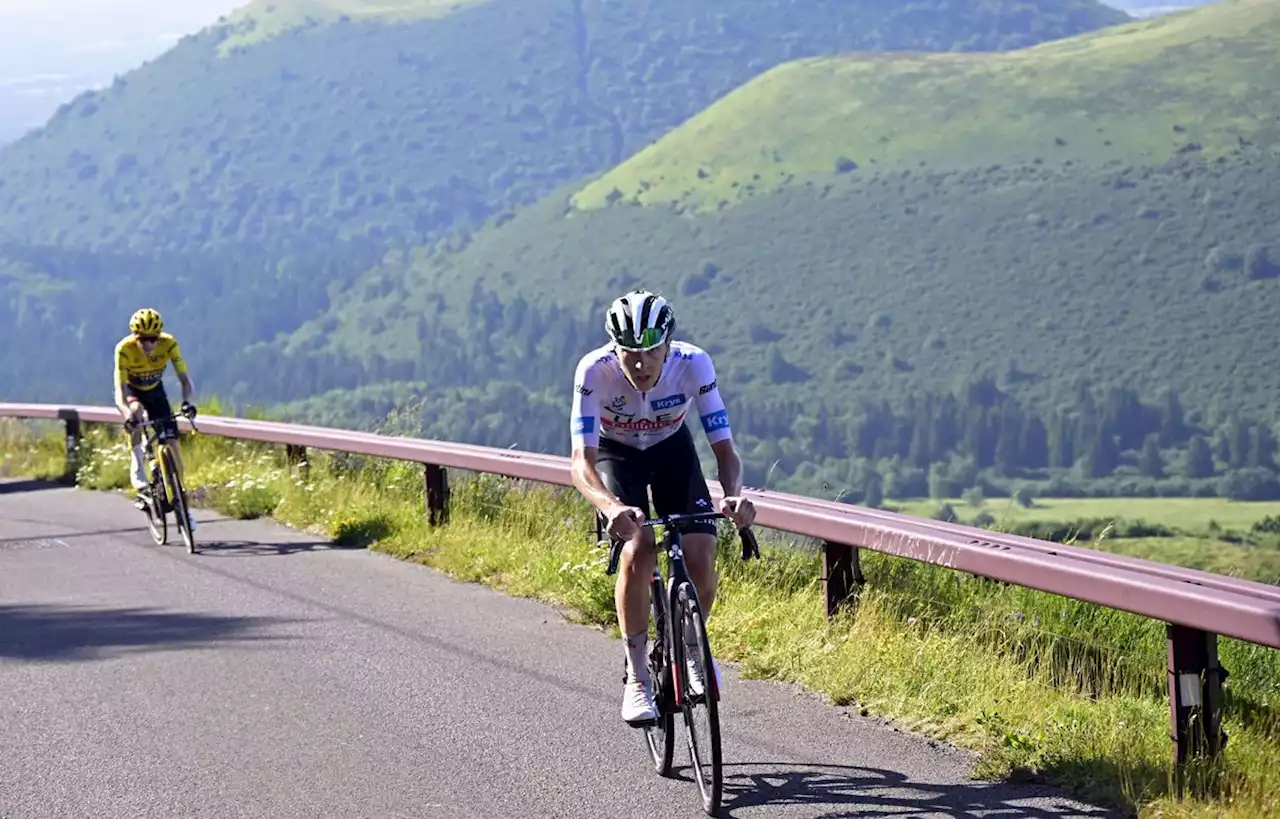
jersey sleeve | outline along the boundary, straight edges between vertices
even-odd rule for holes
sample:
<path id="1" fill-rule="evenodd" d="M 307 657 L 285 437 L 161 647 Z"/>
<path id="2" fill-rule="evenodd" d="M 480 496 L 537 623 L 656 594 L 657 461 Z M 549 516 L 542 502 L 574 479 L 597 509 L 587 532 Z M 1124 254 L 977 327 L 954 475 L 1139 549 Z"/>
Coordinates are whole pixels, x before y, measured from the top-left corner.
<path id="1" fill-rule="evenodd" d="M 114 352 L 114 363 L 113 384 L 118 385 L 126 382 L 126 376 L 127 364 L 124 351 L 124 341 L 116 345 Z"/>
<path id="2" fill-rule="evenodd" d="M 710 443 L 715 443 L 732 438 L 727 410 L 718 389 L 715 369 L 710 355 L 703 352 L 693 358 L 690 372 L 697 392 L 695 402 L 702 425 Z"/>
<path id="3" fill-rule="evenodd" d="M 187 367 L 181 353 L 179 345 L 176 339 L 172 339 L 168 356 L 174 367 L 175 372 L 181 374 L 187 373 Z"/>
<path id="4" fill-rule="evenodd" d="M 598 447 L 600 418 L 598 385 L 592 377 L 594 358 L 588 356 L 580 362 L 575 372 L 571 416 L 571 433 L 572 449 Z"/>

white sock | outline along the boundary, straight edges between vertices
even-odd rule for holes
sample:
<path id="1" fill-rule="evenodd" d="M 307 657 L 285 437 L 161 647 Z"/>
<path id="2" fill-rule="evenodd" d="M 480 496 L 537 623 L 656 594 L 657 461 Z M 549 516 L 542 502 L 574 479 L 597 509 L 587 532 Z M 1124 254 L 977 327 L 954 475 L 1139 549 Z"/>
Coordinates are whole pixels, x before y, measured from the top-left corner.
<path id="1" fill-rule="evenodd" d="M 647 662 L 647 630 L 635 635 L 624 636 L 623 640 L 628 660 L 628 678 L 638 680 L 642 682 L 648 682 L 650 677 Z"/>
<path id="2" fill-rule="evenodd" d="M 141 445 L 133 447 L 131 458 L 132 477 L 135 483 L 140 479 L 145 487 L 147 477 L 144 472 L 144 466 L 145 461 Z"/>

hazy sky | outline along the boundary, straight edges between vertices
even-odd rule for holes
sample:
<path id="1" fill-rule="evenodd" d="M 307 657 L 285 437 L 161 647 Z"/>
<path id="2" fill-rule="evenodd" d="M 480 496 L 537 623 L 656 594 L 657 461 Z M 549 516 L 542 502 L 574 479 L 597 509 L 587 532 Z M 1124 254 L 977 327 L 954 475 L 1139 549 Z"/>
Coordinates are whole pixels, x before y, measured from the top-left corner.
<path id="1" fill-rule="evenodd" d="M 159 29 L 167 26 L 184 29 L 206 25 L 228 11 L 248 3 L 237 0 L 0 0 L 0 22 L 7 24 L 14 22 L 43 23 L 53 22 L 79 29 L 97 28 L 110 33 L 124 33 L 142 28 Z"/>
<path id="2" fill-rule="evenodd" d="M 247 0 L 0 0 L 0 80 L 24 74 L 100 72 L 106 68 L 112 73 L 130 70 L 141 61 L 159 55 L 181 37 L 216 22 L 220 16 L 244 4 Z"/>
<path id="3" fill-rule="evenodd" d="M 170 49 L 180 38 L 216 22 L 221 16 L 245 4 L 248 0 L 0 0 L 0 144 L 45 121 L 59 105 L 86 89 L 110 83 L 115 75 L 124 73 Z"/>

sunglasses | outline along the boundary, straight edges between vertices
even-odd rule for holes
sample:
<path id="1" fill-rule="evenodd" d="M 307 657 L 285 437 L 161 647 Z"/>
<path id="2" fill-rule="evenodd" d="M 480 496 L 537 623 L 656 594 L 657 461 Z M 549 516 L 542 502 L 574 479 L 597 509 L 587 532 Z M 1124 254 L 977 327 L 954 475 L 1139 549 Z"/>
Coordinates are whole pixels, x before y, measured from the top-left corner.
<path id="1" fill-rule="evenodd" d="M 138 343 L 149 344 L 147 343 L 153 344 L 159 341 L 159 336 L 141 335 L 137 337 Z"/>

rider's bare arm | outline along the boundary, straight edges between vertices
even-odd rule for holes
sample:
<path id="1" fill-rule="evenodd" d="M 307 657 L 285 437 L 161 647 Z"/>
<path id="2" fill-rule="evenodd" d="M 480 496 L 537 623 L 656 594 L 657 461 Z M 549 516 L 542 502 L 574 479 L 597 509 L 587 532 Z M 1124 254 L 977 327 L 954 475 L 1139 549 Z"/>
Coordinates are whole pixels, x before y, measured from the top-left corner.
<path id="1" fill-rule="evenodd" d="M 185 371 L 176 374 L 182 389 L 182 402 L 191 402 L 194 396 L 195 390 L 189 372 Z"/>
<path id="2" fill-rule="evenodd" d="M 571 437 L 572 443 L 571 474 L 574 485 L 594 507 L 606 517 L 610 535 L 630 540 L 637 528 L 634 523 L 642 518 L 643 512 L 626 505 L 606 487 L 596 467 L 599 439 L 600 405 L 596 385 L 589 383 L 590 359 L 582 361 L 575 373 L 574 392 L 571 416 Z"/>
<path id="3" fill-rule="evenodd" d="M 571 472 L 574 485 L 598 511 L 608 515 L 612 508 L 623 504 L 605 485 L 596 468 L 596 460 L 598 451 L 596 447 L 574 448 L 571 460 Z"/>
<path id="4" fill-rule="evenodd" d="M 574 447 L 571 460 L 571 474 L 574 485 L 594 507 L 606 517 L 608 533 L 625 540 L 631 538 L 639 528 L 635 524 L 644 517 L 642 510 L 627 506 L 605 486 L 596 467 L 598 447 Z"/>
<path id="5" fill-rule="evenodd" d="M 726 497 L 739 497 L 742 489 L 741 478 L 741 461 L 731 438 L 710 444 L 717 461 L 718 479 Z"/>
<path id="6" fill-rule="evenodd" d="M 133 419 L 135 411 L 128 400 L 125 391 L 125 383 L 118 368 L 115 373 L 114 395 L 115 405 L 125 420 Z"/>
<path id="7" fill-rule="evenodd" d="M 693 358 L 695 380 L 698 386 L 695 400 L 702 425 L 717 461 L 718 476 L 724 495 L 719 510 L 731 518 L 739 529 L 751 526 L 755 516 L 750 500 L 742 497 L 742 472 L 741 461 L 734 445 L 727 410 L 719 390 L 715 370 L 709 355 L 704 354 Z"/>
<path id="8" fill-rule="evenodd" d="M 710 444 L 717 461 L 718 475 L 724 494 L 721 504 L 720 511 L 730 517 L 738 529 L 750 527 L 755 521 L 755 510 L 751 500 L 742 496 L 742 476 L 741 461 L 731 438 Z"/>

